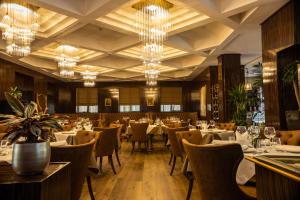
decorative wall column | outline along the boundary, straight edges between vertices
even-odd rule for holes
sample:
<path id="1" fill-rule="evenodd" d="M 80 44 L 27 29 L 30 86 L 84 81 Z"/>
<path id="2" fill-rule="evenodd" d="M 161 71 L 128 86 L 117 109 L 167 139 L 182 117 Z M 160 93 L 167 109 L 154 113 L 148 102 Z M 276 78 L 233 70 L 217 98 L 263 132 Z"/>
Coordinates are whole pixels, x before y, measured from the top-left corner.
<path id="1" fill-rule="evenodd" d="M 288 110 L 297 110 L 296 99 L 294 95 L 292 86 L 287 85 L 282 82 L 282 77 L 284 69 L 287 65 L 300 58 L 299 52 L 300 32 L 300 1 L 296 0 L 291 0 L 261 24 L 262 32 L 262 49 L 263 73 L 265 108 L 266 124 L 269 126 L 274 126 L 281 129 L 287 129 L 285 112 Z"/>
<path id="2" fill-rule="evenodd" d="M 244 68 L 241 64 L 241 55 L 239 54 L 223 54 L 218 57 L 218 74 L 219 94 L 219 98 L 220 122 L 228 122 L 232 120 L 232 118 L 234 111 L 234 107 L 230 101 L 229 98 L 229 91 L 236 86 L 240 84 L 244 84 L 245 81 Z"/>

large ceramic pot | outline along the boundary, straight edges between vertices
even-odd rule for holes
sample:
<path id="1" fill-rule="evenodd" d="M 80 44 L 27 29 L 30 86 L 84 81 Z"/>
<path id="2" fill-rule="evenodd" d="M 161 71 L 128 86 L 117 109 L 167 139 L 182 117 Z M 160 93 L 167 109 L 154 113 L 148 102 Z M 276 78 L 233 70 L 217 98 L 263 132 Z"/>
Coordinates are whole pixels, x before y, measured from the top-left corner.
<path id="1" fill-rule="evenodd" d="M 49 142 L 45 141 L 40 141 L 36 143 L 16 143 L 13 145 L 12 166 L 15 172 L 19 175 L 35 175 L 43 173 L 44 169 L 49 165 L 50 159 L 50 152 L 51 154 L 50 146 Z"/>
<path id="2" fill-rule="evenodd" d="M 286 114 L 286 118 L 287 126 L 288 130 L 300 130 L 300 115 L 299 111 L 296 110 L 294 111 L 289 110 L 291 111 L 286 111 L 285 114 Z"/>

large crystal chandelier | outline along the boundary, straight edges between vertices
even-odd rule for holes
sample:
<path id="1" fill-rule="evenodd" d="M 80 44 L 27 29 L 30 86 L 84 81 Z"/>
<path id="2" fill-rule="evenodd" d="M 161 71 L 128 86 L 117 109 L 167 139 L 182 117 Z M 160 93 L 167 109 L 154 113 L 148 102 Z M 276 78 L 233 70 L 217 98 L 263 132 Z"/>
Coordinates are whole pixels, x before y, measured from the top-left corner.
<path id="1" fill-rule="evenodd" d="M 160 73 L 157 68 L 160 64 L 163 57 L 163 51 L 164 53 L 163 44 L 164 40 L 166 40 L 168 32 L 171 26 L 170 19 L 170 13 L 169 11 L 174 5 L 165 0 L 142 0 L 132 6 L 134 8 L 137 10 L 137 20 L 136 25 L 140 38 L 142 42 L 141 57 L 143 61 L 145 68 L 145 72 L 146 84 L 152 86 L 157 84 L 157 80 Z"/>
<path id="2" fill-rule="evenodd" d="M 87 67 L 89 66 L 87 66 L 85 71 L 83 72 L 81 72 L 82 77 L 84 81 L 84 86 L 87 87 L 94 87 L 95 85 L 95 81 L 97 77 L 98 73 L 97 72 L 89 71 L 91 70 Z"/>
<path id="3" fill-rule="evenodd" d="M 30 46 L 32 41 L 35 39 L 35 36 L 39 28 L 38 20 L 39 16 L 36 11 L 37 11 L 37 7 L 31 5 L 21 0 L 1 0 L 0 9 L 0 14 L 2 19 L 0 23 L 0 28 L 2 32 L 2 39 L 6 41 L 6 52 L 11 55 L 20 56 L 26 56 L 30 54 L 31 50 Z"/>
<path id="4" fill-rule="evenodd" d="M 74 76 L 74 72 L 73 68 L 77 65 L 77 62 L 81 59 L 77 56 L 78 52 L 78 49 L 75 47 L 68 45 L 61 45 L 57 47 L 56 50 L 57 55 L 55 59 L 58 63 L 58 65 L 60 73 L 61 76 L 70 77 Z"/>

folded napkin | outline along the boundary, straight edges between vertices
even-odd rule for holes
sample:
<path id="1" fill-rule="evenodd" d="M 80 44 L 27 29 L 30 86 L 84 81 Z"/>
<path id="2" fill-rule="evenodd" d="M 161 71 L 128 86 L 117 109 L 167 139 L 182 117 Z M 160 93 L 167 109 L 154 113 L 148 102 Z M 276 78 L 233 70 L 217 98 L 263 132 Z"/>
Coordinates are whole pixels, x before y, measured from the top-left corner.
<path id="1" fill-rule="evenodd" d="M 67 144 L 67 142 L 65 140 L 63 141 L 52 142 L 51 141 L 50 146 L 56 147 L 61 146 L 66 146 Z"/>
<path id="2" fill-rule="evenodd" d="M 278 145 L 274 146 L 276 150 L 289 152 L 296 153 L 300 153 L 300 146 L 286 145 Z"/>
<path id="3" fill-rule="evenodd" d="M 247 131 L 243 133 L 239 133 L 238 131 L 235 132 L 236 138 L 236 140 L 242 145 L 248 145 L 252 142 L 249 141 L 248 133 Z"/>

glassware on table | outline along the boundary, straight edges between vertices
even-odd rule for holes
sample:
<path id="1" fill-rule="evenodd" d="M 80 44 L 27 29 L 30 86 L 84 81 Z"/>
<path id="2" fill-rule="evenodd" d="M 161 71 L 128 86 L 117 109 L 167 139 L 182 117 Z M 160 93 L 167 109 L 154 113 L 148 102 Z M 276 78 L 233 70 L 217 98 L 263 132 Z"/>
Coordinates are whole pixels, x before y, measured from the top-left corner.
<path id="1" fill-rule="evenodd" d="M 201 121 L 198 120 L 196 123 L 196 129 L 201 129 Z"/>
<path id="2" fill-rule="evenodd" d="M 282 140 L 278 137 L 274 137 L 272 140 L 272 146 L 277 146 L 282 144 L 281 141 Z"/>
<path id="3" fill-rule="evenodd" d="M 214 129 L 215 127 L 215 121 L 214 120 L 210 120 L 209 125 L 210 128 Z"/>
<path id="4" fill-rule="evenodd" d="M 265 139 L 257 139 L 256 144 L 256 148 L 258 153 L 262 153 L 266 151 L 266 143 Z"/>
<path id="5" fill-rule="evenodd" d="M 264 135 L 269 139 L 271 140 L 272 143 L 273 138 L 276 136 L 276 132 L 274 127 L 265 127 L 264 131 Z"/>
<path id="6" fill-rule="evenodd" d="M 236 130 L 238 133 L 243 134 L 243 133 L 247 132 L 247 130 L 246 126 L 238 126 Z"/>
<path id="7" fill-rule="evenodd" d="M 0 146 L 1 150 L 0 148 L 1 152 L 0 150 L 0 155 L 7 155 L 8 154 L 7 150 L 8 144 L 8 140 L 0 140 Z"/>
<path id="8" fill-rule="evenodd" d="M 228 139 L 230 142 L 236 141 L 236 140 L 235 136 L 229 136 Z"/>
<path id="9" fill-rule="evenodd" d="M 203 130 L 207 130 L 208 126 L 207 121 L 203 120 L 201 122 L 201 129 Z"/>

